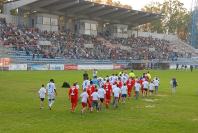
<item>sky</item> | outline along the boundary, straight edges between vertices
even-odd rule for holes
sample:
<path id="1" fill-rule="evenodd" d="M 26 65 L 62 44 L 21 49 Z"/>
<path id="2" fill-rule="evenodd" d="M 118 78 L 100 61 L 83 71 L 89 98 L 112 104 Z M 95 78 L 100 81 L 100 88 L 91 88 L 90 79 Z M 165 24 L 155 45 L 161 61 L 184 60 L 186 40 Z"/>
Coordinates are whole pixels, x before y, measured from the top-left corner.
<path id="1" fill-rule="evenodd" d="M 160 2 L 161 3 L 165 0 L 119 0 L 121 3 L 131 5 L 133 9 L 138 10 L 139 10 L 146 5 L 152 2 Z M 184 6 L 189 10 L 191 10 L 191 5 L 192 1 L 191 3 L 192 0 L 180 0 L 183 4 L 184 2 Z"/>

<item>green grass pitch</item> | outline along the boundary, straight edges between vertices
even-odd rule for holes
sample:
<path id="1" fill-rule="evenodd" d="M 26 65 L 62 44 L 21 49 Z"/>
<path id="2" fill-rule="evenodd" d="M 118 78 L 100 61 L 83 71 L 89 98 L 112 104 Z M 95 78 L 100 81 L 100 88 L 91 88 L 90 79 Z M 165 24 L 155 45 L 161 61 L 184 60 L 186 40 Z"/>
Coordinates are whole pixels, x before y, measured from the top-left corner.
<path id="1" fill-rule="evenodd" d="M 67 90 L 60 87 L 64 81 L 68 81 L 70 83 L 77 81 L 81 84 L 83 71 L 34 71 L 18 72 L 20 71 L 12 72 L 0 72 L 0 133 L 198 133 L 198 71 L 191 72 L 189 71 L 182 71 L 168 70 L 162 71 L 150 71 L 152 77 L 156 76 L 160 76 L 160 81 L 159 96 L 156 96 L 147 98 L 140 98 L 137 102 L 133 99 L 127 100 L 126 105 L 120 104 L 118 109 L 114 109 L 104 110 L 101 112 L 88 113 L 82 117 L 80 114 L 81 104 L 79 103 L 75 113 L 69 113 L 70 105 L 67 96 Z M 55 79 L 58 95 L 54 105 L 52 111 L 48 110 L 47 105 L 47 101 L 45 101 L 45 108 L 42 110 L 39 109 L 39 100 L 37 92 L 42 83 L 46 85 L 50 78 L 54 78 Z M 176 95 L 171 95 L 169 82 L 172 77 L 177 78 L 179 84 Z M 109 75 L 116 72 L 114 71 L 99 71 L 98 76 L 104 76 Z M 135 71 L 136 75 L 141 75 L 144 71 Z M 90 71 L 88 75 L 92 75 Z"/>

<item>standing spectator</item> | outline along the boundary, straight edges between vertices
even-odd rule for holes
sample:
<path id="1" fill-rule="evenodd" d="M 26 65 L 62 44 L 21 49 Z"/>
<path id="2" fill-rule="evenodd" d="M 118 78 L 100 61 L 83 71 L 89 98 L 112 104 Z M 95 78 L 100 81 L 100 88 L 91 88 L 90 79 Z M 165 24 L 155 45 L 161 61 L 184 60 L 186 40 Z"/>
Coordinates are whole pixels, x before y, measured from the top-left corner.
<path id="1" fill-rule="evenodd" d="M 175 94 L 176 92 L 176 88 L 178 85 L 176 78 L 172 78 L 172 81 L 171 79 L 170 83 L 172 90 L 172 94 Z"/>
<path id="2" fill-rule="evenodd" d="M 179 70 L 179 64 L 176 64 L 176 70 Z"/>
<path id="3" fill-rule="evenodd" d="M 185 65 L 185 70 L 187 70 L 187 65 Z"/>
<path id="4" fill-rule="evenodd" d="M 193 70 L 193 65 L 190 65 L 190 69 L 192 73 Z"/>
<path id="5" fill-rule="evenodd" d="M 32 59 L 33 61 L 35 58 L 35 54 L 33 52 Z"/>
<path id="6" fill-rule="evenodd" d="M 89 78 L 87 71 L 85 71 L 83 75 L 83 80 L 88 80 Z"/>
<path id="7" fill-rule="evenodd" d="M 97 69 L 93 69 L 93 77 L 97 77 L 97 73 L 98 73 Z"/>

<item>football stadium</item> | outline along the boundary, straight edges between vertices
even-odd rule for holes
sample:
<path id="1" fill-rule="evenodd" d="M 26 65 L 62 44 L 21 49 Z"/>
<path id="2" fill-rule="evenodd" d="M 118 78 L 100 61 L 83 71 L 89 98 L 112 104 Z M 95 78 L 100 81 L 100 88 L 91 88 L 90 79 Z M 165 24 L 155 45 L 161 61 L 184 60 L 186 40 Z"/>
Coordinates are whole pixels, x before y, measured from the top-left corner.
<path id="1" fill-rule="evenodd" d="M 97 133 L 127 133 L 131 132 L 142 133 L 198 133 L 198 86 L 196 83 L 198 72 L 198 0 L 193 0 L 189 1 L 183 0 L 142 0 L 146 2 L 141 2 L 137 0 L 115 0 L 0 0 L 0 98 L 0 133 Z M 137 9 L 137 5 L 141 5 L 141 9 Z M 186 3 L 191 3 L 189 8 Z"/>

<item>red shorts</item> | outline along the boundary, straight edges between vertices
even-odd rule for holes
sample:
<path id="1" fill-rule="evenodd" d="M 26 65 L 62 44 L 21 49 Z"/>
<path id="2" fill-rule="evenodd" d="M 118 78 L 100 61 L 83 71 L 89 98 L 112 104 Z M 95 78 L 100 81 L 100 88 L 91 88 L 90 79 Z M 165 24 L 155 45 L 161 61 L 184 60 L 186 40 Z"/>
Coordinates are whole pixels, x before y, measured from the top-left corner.
<path id="1" fill-rule="evenodd" d="M 129 90 L 132 90 L 132 86 L 127 86 L 129 92 Z"/>
<path id="2" fill-rule="evenodd" d="M 76 101 L 76 97 L 72 96 L 71 97 L 71 103 L 75 103 Z"/>
<path id="3" fill-rule="evenodd" d="M 106 99 L 111 99 L 111 95 L 106 95 Z"/>
<path id="4" fill-rule="evenodd" d="M 88 103 L 89 108 L 91 108 L 92 104 L 92 100 L 90 99 L 89 98 Z"/>
<path id="5" fill-rule="evenodd" d="M 82 102 L 82 106 L 83 108 L 87 107 L 87 103 Z"/>
<path id="6" fill-rule="evenodd" d="M 106 97 L 105 102 L 106 104 L 110 104 L 111 100 L 112 99 L 107 99 Z"/>

